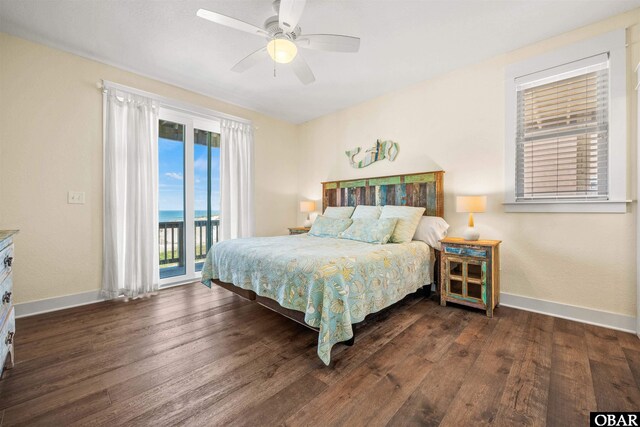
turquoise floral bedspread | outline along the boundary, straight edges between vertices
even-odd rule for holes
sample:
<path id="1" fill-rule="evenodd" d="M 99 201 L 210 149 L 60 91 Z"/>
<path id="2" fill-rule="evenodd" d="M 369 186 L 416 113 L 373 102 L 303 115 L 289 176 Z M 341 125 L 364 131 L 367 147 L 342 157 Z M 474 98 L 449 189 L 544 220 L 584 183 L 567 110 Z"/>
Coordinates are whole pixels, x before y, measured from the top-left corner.
<path id="1" fill-rule="evenodd" d="M 318 356 L 328 366 L 332 345 L 353 338 L 352 324 L 362 321 L 367 314 L 376 312 L 400 300 L 405 296 L 432 282 L 431 250 L 425 243 L 416 241 L 407 243 L 379 245 L 334 238 L 323 238 L 306 235 L 250 238 L 228 240 L 215 244 L 208 253 L 202 271 L 202 283 L 211 287 L 211 279 L 218 279 L 277 301 L 281 306 L 305 313 L 305 323 L 319 329 Z"/>

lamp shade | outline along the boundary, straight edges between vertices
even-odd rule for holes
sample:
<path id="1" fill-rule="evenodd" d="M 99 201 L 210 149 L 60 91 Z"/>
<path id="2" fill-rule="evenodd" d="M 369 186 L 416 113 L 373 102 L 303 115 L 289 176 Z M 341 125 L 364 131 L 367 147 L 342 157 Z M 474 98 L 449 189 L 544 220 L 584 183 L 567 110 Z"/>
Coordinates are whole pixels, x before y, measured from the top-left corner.
<path id="1" fill-rule="evenodd" d="M 485 212 L 486 208 L 486 196 L 456 196 L 456 212 L 476 213 L 480 213 Z"/>
<path id="2" fill-rule="evenodd" d="M 315 211 L 315 202 L 311 201 L 301 201 L 300 204 L 300 212 L 305 213 L 307 213 Z"/>

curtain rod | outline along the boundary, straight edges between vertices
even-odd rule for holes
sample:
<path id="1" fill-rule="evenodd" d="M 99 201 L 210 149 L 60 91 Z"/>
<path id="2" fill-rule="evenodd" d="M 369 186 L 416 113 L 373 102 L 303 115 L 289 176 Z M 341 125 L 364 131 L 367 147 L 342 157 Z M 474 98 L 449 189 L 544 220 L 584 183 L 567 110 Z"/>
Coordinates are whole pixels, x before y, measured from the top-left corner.
<path id="1" fill-rule="evenodd" d="M 215 118 L 232 120 L 247 124 L 252 124 L 251 120 L 231 115 L 207 108 L 155 94 L 109 81 L 103 79 L 96 84 L 97 88 L 106 94 L 106 89 L 112 88 L 128 92 L 153 99 L 159 102 L 161 106 L 172 109 L 190 113 L 194 113 L 208 117 L 215 117 Z"/>

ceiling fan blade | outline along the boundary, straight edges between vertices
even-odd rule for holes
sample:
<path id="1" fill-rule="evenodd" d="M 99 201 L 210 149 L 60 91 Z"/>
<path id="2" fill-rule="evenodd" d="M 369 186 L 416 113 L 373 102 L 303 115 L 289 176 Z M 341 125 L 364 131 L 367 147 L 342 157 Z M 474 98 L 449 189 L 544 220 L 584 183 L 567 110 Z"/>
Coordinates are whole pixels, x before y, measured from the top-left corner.
<path id="1" fill-rule="evenodd" d="M 360 44 L 360 39 L 356 37 L 332 34 L 314 34 L 310 35 L 303 35 L 296 39 L 296 43 L 299 47 L 316 50 L 338 52 L 358 52 Z"/>
<path id="2" fill-rule="evenodd" d="M 264 59 L 268 58 L 268 53 L 266 47 L 264 47 L 247 56 L 232 67 L 231 70 L 236 72 L 241 73 L 254 66 L 259 62 Z"/>
<path id="3" fill-rule="evenodd" d="M 306 0 L 280 0 L 280 4 L 278 16 L 279 16 L 279 25 L 282 30 L 287 33 L 293 32 L 298 24 L 306 3 Z"/>
<path id="4" fill-rule="evenodd" d="M 300 81 L 305 85 L 315 82 L 315 77 L 313 73 L 307 63 L 302 56 L 298 54 L 294 60 L 291 64 L 294 72 Z"/>
<path id="5" fill-rule="evenodd" d="M 197 16 L 215 23 L 235 29 L 257 35 L 269 37 L 269 34 L 264 30 L 251 24 L 214 12 L 203 9 L 199 9 L 197 12 Z"/>

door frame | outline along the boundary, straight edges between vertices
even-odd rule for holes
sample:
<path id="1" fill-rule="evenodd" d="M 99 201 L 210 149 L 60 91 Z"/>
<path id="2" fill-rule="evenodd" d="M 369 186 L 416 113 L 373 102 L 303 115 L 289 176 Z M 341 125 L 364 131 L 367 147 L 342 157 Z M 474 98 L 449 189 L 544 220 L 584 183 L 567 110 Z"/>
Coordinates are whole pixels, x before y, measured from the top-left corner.
<path id="1" fill-rule="evenodd" d="M 206 116 L 181 110 L 176 110 L 164 106 L 159 109 L 158 120 L 165 120 L 185 125 L 184 166 L 183 182 L 184 188 L 184 199 L 183 203 L 184 215 L 184 249 L 185 275 L 160 278 L 159 283 L 160 288 L 195 282 L 201 279 L 202 274 L 195 269 L 195 235 L 194 230 L 195 226 L 194 203 L 195 194 L 194 181 L 194 130 L 196 129 L 220 133 L 220 121 L 217 117 Z M 154 267 L 160 269 L 159 265 Z M 194 250 L 187 249 L 192 247 Z"/>

